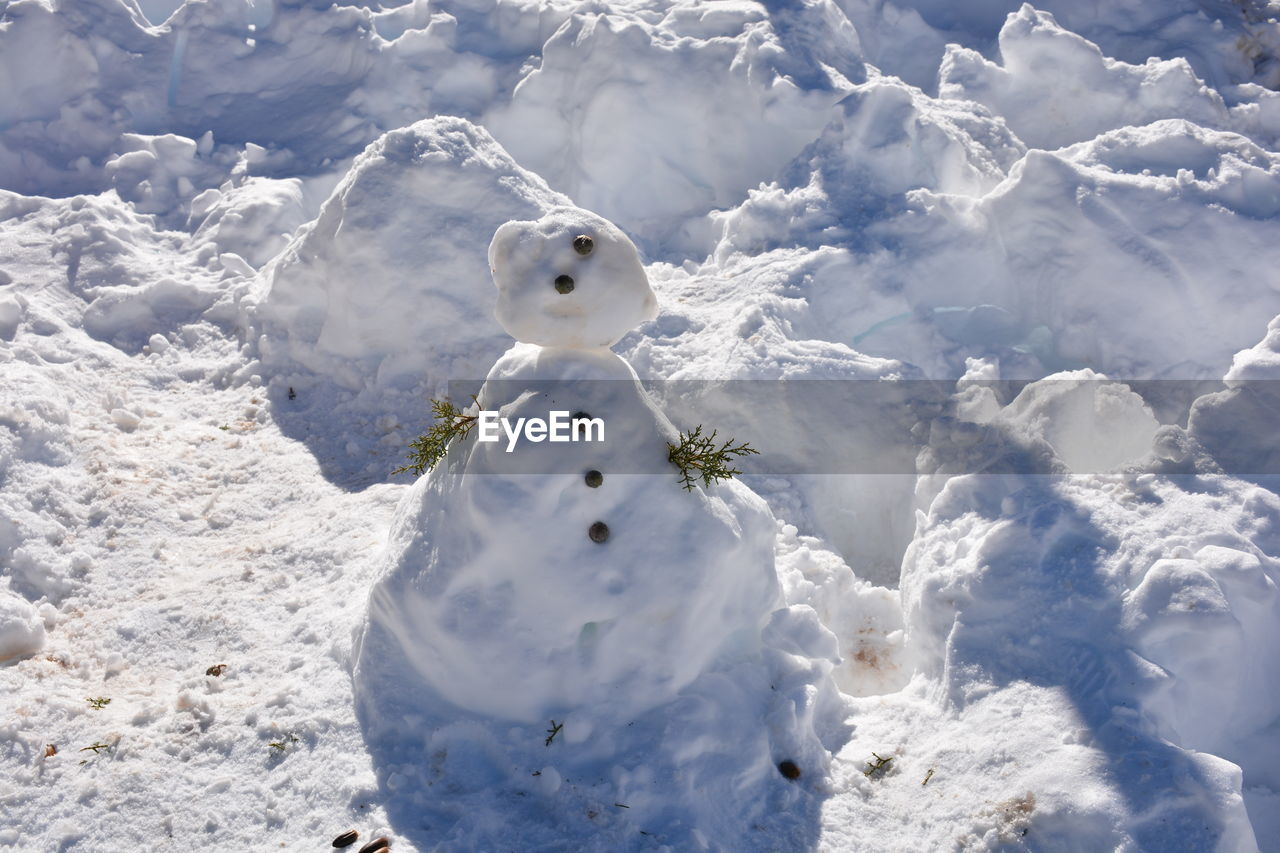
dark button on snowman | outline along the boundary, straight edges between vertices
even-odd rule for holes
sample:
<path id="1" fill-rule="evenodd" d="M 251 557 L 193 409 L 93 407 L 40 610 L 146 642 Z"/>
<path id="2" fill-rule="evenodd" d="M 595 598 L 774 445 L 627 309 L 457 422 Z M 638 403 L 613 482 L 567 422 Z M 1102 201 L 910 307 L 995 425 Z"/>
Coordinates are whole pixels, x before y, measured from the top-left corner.
<path id="1" fill-rule="evenodd" d="M 394 726 L 426 705 L 441 708 L 441 699 L 467 714 L 532 723 L 587 709 L 593 719 L 622 721 L 660 705 L 721 661 L 758 652 L 763 623 L 781 601 L 773 563 L 774 519 L 762 500 L 735 480 L 685 492 L 674 468 L 664 469 L 668 443 L 678 432 L 649 399 L 630 365 L 609 349 L 630 329 L 656 315 L 657 303 L 634 245 L 618 228 L 586 210 L 556 207 L 538 221 L 507 222 L 496 231 L 488 258 L 499 293 L 496 318 L 518 342 L 493 365 L 476 403 L 507 418 L 547 417 L 553 409 L 590 414 L 605 421 L 605 442 L 520 443 L 509 453 L 505 442 L 456 441 L 440 465 L 417 481 L 398 509 L 360 643 L 355 678 L 366 715 Z"/>

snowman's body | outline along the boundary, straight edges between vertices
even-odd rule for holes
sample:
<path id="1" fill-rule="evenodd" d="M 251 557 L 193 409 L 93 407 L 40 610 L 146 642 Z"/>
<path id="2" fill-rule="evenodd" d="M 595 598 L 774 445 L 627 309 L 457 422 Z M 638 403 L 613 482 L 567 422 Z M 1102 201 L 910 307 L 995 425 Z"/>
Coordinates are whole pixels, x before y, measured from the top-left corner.
<path id="1" fill-rule="evenodd" d="M 509 223 L 498 230 L 489 257 L 500 295 L 497 316 L 521 340 L 494 365 L 476 402 L 510 420 L 547 416 L 556 409 L 603 419 L 606 441 L 562 443 L 482 443 L 473 436 L 455 443 L 443 463 L 417 483 L 397 514 L 382 576 L 374 589 L 356 672 L 357 689 L 416 679 L 424 695 L 438 695 L 464 712 L 534 723 L 576 708 L 592 708 L 596 715 L 625 720 L 669 700 L 711 667 L 758 653 L 763 622 L 781 604 L 773 563 L 774 519 L 762 500 L 733 480 L 686 492 L 665 456 L 677 431 L 651 403 L 630 366 L 607 348 L 633 326 L 652 315 L 656 304 L 633 244 L 610 224 L 579 209 L 559 209 L 536 223 Z M 588 534 L 600 522 L 608 536 Z"/>

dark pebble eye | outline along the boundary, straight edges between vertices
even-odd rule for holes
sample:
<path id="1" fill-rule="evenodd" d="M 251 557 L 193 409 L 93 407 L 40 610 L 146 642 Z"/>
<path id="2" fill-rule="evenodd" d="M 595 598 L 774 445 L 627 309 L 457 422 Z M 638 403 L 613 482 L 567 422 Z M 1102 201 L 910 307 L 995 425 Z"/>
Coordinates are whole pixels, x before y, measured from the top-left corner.
<path id="1" fill-rule="evenodd" d="M 567 294 L 573 291 L 575 286 L 573 278 L 567 275 L 560 275 L 555 279 L 554 284 L 556 291 L 562 294 Z"/>
<path id="2" fill-rule="evenodd" d="M 358 832 L 355 830 L 349 830 L 336 837 L 331 844 L 335 848 L 344 848 L 353 845 L 358 838 Z"/>
<path id="3" fill-rule="evenodd" d="M 590 254 L 594 247 L 594 241 L 590 236 L 584 235 L 579 235 L 573 239 L 573 246 L 577 253 L 584 256 Z"/>

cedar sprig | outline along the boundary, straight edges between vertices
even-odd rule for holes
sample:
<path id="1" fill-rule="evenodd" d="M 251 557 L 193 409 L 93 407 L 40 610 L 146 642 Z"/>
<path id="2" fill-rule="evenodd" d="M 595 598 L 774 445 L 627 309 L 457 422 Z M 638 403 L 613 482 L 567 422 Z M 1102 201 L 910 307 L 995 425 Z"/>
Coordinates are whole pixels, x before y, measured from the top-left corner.
<path id="1" fill-rule="evenodd" d="M 685 490 L 691 491 L 699 481 L 706 487 L 721 479 L 729 479 L 743 472 L 731 466 L 732 458 L 759 454 L 745 442 L 736 445 L 731 438 L 718 446 L 714 443 L 717 433 L 714 429 L 709 435 L 703 435 L 702 426 L 698 425 L 688 433 L 680 432 L 678 444 L 668 442 L 669 460 L 679 468 L 681 473 L 681 483 Z"/>
<path id="2" fill-rule="evenodd" d="M 453 405 L 448 399 L 442 400 L 431 399 L 431 408 L 434 422 L 428 431 L 410 443 L 408 458 L 411 463 L 392 471 L 393 475 L 410 471 L 417 477 L 430 470 L 444 457 L 451 442 L 456 439 L 461 440 L 466 438 L 474 428 L 479 415 L 468 415 Z"/>

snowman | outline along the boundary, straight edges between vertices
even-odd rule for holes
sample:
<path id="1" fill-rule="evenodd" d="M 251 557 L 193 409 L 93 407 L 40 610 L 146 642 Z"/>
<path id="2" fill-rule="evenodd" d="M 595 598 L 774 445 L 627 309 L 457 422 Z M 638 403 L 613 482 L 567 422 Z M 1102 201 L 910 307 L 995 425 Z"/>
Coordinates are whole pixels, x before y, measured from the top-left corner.
<path id="1" fill-rule="evenodd" d="M 643 849 L 658 836 L 672 849 L 771 850 L 793 846 L 816 831 L 829 759 L 847 737 L 848 707 L 830 679 L 837 643 L 808 606 L 784 606 L 774 563 L 775 520 L 764 501 L 734 479 L 686 490 L 667 453 L 678 432 L 648 397 L 631 366 L 610 349 L 629 329 L 655 316 L 656 302 L 634 244 L 612 224 L 579 208 L 555 208 L 537 221 L 507 222 L 496 231 L 488 255 L 498 292 L 497 319 L 518 342 L 497 360 L 476 397 L 476 408 L 512 423 L 566 411 L 604 424 L 593 441 L 480 441 L 480 428 L 452 442 L 443 459 L 411 488 L 399 505 L 355 650 L 354 687 L 358 719 L 389 804 L 421 849 Z"/>
<path id="2" fill-rule="evenodd" d="M 447 703 L 461 713 L 530 724 L 589 707 L 593 717 L 626 720 L 670 700 L 710 668 L 758 652 L 765 620 L 782 603 L 772 558 L 775 523 L 764 501 L 735 480 L 686 491 L 666 452 L 679 433 L 648 398 L 630 364 L 609 349 L 630 329 L 656 315 L 657 304 L 634 244 L 610 222 L 578 208 L 555 208 L 537 221 L 508 222 L 498 229 L 489 248 L 489 263 L 499 292 L 496 318 L 518 342 L 495 363 L 475 401 L 481 411 L 496 412 L 508 424 L 565 412 L 603 422 L 603 440 L 562 442 L 456 439 L 440 465 L 418 480 L 397 511 L 381 573 L 373 590 L 356 664 L 356 688 L 361 700 L 405 710 Z"/>

